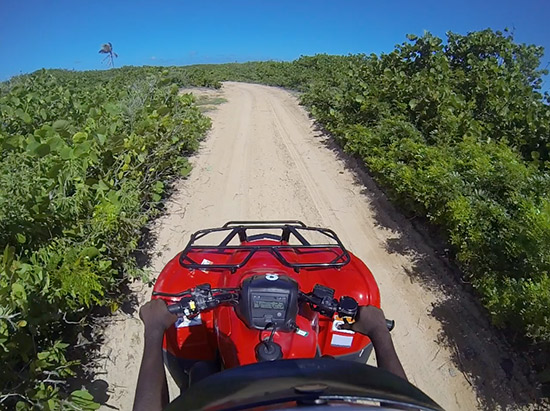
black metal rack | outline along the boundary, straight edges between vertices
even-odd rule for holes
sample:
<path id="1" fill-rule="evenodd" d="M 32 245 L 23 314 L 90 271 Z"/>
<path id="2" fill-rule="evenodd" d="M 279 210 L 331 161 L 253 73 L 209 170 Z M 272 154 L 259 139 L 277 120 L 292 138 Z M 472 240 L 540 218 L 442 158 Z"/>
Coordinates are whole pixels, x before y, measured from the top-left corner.
<path id="1" fill-rule="evenodd" d="M 189 269 L 198 269 L 211 271 L 223 269 L 233 272 L 247 264 L 256 252 L 267 252 L 271 254 L 283 265 L 292 268 L 297 272 L 303 268 L 341 268 L 350 262 L 350 255 L 334 231 L 325 228 L 309 227 L 299 220 L 274 220 L 272 221 L 231 221 L 220 227 L 200 230 L 192 234 L 189 242 L 180 255 L 179 262 L 182 267 Z M 190 251 L 204 251 L 211 250 L 221 252 L 235 250 L 249 252 L 241 262 L 234 264 L 203 264 L 193 260 L 189 255 Z M 319 249 L 329 249 L 337 254 L 331 262 L 318 262 L 298 263 L 288 261 L 281 252 L 294 251 L 298 254 Z M 228 232 L 223 240 L 217 245 L 197 245 L 196 242 L 211 233 Z M 311 244 L 301 232 L 317 232 L 332 240 L 333 244 Z M 267 245 L 243 245 L 241 243 L 264 239 L 268 239 L 282 242 L 281 244 Z M 262 233 L 249 236 L 247 230 L 264 230 L 281 230 L 281 235 L 276 235 L 269 233 Z M 238 236 L 241 245 L 228 245 L 232 240 Z M 299 242 L 298 246 L 288 244 L 292 236 Z"/>

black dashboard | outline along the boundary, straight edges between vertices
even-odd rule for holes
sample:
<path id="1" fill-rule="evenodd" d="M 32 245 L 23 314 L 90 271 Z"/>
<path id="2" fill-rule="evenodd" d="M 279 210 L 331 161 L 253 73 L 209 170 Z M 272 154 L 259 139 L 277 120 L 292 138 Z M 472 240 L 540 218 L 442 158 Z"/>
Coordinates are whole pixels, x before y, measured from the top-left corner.
<path id="1" fill-rule="evenodd" d="M 241 300 L 237 307 L 237 313 L 242 320 L 251 328 L 262 330 L 269 329 L 290 330 L 294 327 L 298 308 L 298 285 L 296 281 L 289 277 L 276 274 L 268 274 L 262 275 L 254 275 L 244 280 L 242 284 L 241 295 Z"/>

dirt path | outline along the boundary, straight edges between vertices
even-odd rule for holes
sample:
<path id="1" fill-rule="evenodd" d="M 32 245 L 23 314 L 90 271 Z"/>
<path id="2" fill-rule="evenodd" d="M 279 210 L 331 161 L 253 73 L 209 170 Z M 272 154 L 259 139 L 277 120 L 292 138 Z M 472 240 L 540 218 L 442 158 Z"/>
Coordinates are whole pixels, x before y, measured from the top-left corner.
<path id="1" fill-rule="evenodd" d="M 213 120 L 213 129 L 197 156 L 193 158 L 194 169 L 189 179 L 180 183 L 168 206 L 167 215 L 158 221 L 156 253 L 151 265 L 155 274 L 185 245 L 191 232 L 201 228 L 221 225 L 228 220 L 249 219 L 300 219 L 310 225 L 329 227 L 336 231 L 346 246 L 370 267 L 379 283 L 385 315 L 398 321 L 393 336 L 399 356 L 411 381 L 448 410 L 496 409 L 523 400 L 518 393 L 529 398 L 525 382 L 516 376 L 518 364 L 490 329 L 475 302 L 451 278 L 444 263 L 402 216 L 394 212 L 368 177 L 350 167 L 338 150 L 331 148 L 331 141 L 319 132 L 291 94 L 277 88 L 237 83 L 224 83 L 223 96 L 228 101 L 209 113 Z M 130 315 L 119 313 L 105 333 L 103 379 L 109 382 L 109 407 L 126 410 L 131 408 L 142 348 L 142 329 L 136 313 Z M 150 288 L 136 285 L 139 302 L 149 299 Z"/>

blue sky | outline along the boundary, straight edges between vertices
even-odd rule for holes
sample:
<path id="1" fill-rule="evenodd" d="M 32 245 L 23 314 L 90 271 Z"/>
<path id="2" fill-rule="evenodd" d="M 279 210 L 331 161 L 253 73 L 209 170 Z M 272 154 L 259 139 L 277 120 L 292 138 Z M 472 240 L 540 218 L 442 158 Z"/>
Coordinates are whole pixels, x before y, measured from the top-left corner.
<path id="1" fill-rule="evenodd" d="M 447 30 L 462 33 L 487 28 L 499 29 L 514 28 L 516 41 L 543 45 L 547 50 L 543 65 L 550 61 L 550 0 L 453 0 L 365 1 L 356 0 L 231 1 L 207 0 L 203 1 L 171 0 L 144 1 L 62 0 L 0 0 L 0 80 L 44 67 L 82 70 L 106 68 L 98 51 L 102 43 L 111 42 L 119 56 L 115 65 L 177 65 L 274 59 L 291 60 L 303 55 L 322 53 L 338 54 L 391 52 L 395 44 L 403 42 L 407 33 L 422 34 L 425 29 L 442 38 Z"/>

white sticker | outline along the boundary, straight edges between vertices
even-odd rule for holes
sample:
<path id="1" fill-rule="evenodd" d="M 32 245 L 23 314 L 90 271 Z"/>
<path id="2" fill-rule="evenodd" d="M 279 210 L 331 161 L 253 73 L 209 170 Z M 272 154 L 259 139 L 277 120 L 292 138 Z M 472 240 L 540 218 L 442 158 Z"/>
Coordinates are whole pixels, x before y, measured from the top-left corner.
<path id="1" fill-rule="evenodd" d="M 185 317 L 179 317 L 177 321 L 175 323 L 176 328 L 182 328 L 200 325 L 202 325 L 202 321 L 200 315 L 201 314 L 199 314 L 191 319 L 190 319 L 184 316 Z"/>
<path id="2" fill-rule="evenodd" d="M 213 263 L 212 261 L 205 259 L 203 259 L 201 263 L 201 265 L 212 265 Z M 208 273 L 210 271 L 203 269 L 200 270 L 204 272 L 204 273 Z"/>
<path id="3" fill-rule="evenodd" d="M 353 336 L 349 336 L 343 335 L 333 334 L 331 341 L 331 346 L 342 347 L 351 347 L 353 342 Z"/>
<path id="4" fill-rule="evenodd" d="M 297 328 L 295 332 L 300 336 L 305 337 L 307 337 L 309 333 L 306 331 L 302 330 L 298 328 Z"/>
<path id="5" fill-rule="evenodd" d="M 351 330 L 339 329 L 338 326 L 344 324 L 344 321 L 340 320 L 333 320 L 332 327 L 332 331 L 335 332 L 343 333 L 348 334 L 355 334 L 355 332 Z"/>

